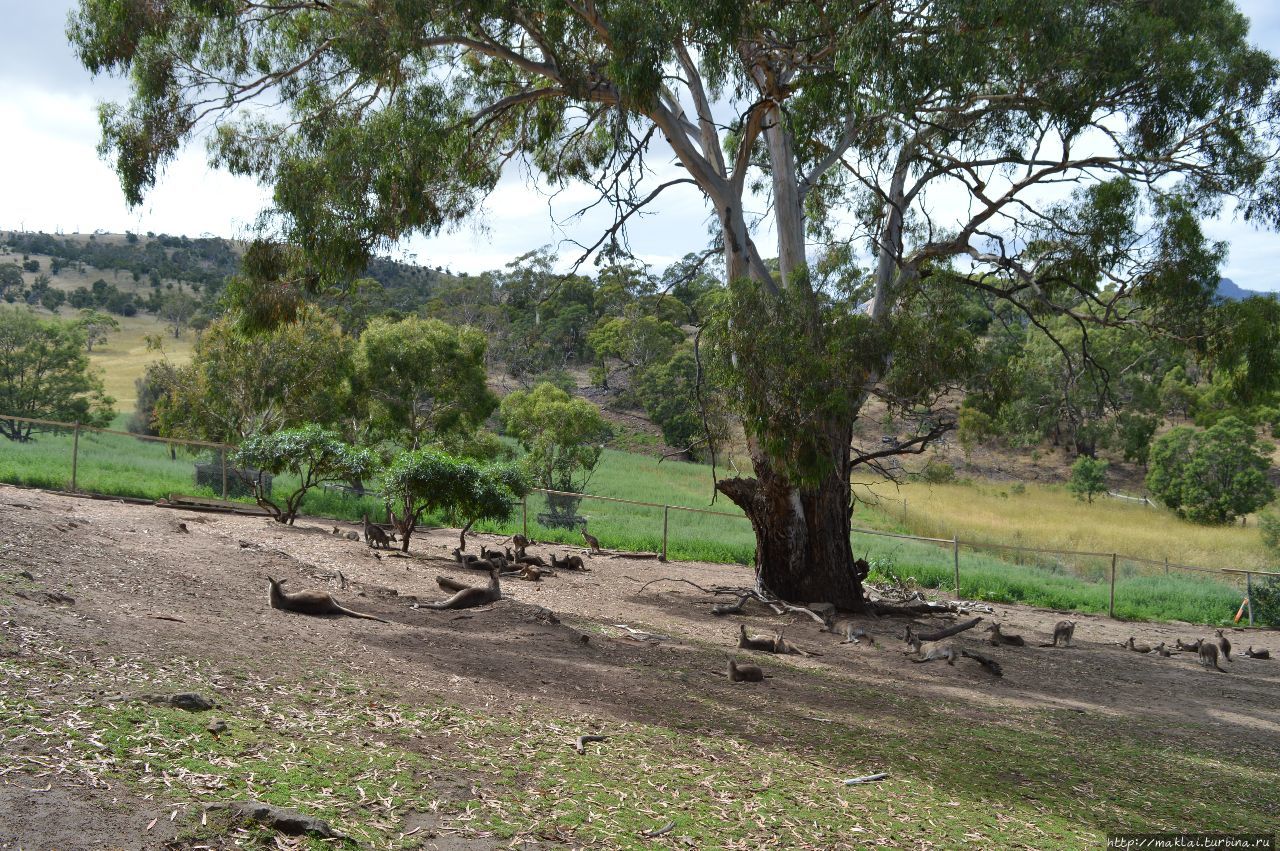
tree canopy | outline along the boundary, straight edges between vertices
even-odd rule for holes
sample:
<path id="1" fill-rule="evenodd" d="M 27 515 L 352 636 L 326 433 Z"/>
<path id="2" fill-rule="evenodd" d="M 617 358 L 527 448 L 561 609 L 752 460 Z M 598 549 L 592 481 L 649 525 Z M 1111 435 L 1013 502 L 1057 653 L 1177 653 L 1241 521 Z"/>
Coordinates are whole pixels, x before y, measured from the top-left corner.
<path id="1" fill-rule="evenodd" d="M 378 436 L 416 450 L 432 439 L 474 432 L 499 404 L 486 385 L 485 357 L 486 339 L 479 331 L 465 327 L 452 327 L 439 320 L 409 317 L 396 321 L 374 319 L 360 336 L 354 362 L 358 394 L 368 402 L 373 432 Z"/>
<path id="2" fill-rule="evenodd" d="M 373 471 L 374 457 L 370 451 L 344 443 L 338 433 L 312 424 L 298 428 L 251 434 L 241 443 L 231 457 L 234 464 L 274 474 L 290 473 L 296 478 L 296 485 L 286 496 L 282 505 L 270 498 L 264 477 L 258 474 L 252 482 L 257 503 L 268 511 L 276 522 L 292 525 L 307 491 L 323 483 L 357 481 L 366 477 Z"/>
<path id="3" fill-rule="evenodd" d="M 177 369 L 168 393 L 157 402 L 155 419 L 164 434 L 220 442 L 237 442 L 255 432 L 268 432 L 309 423 L 334 424 L 344 411 L 351 365 L 349 342 L 335 322 L 316 309 L 307 308 L 295 322 L 284 323 L 271 330 L 253 334 L 241 333 L 236 315 L 227 315 L 210 324 L 197 342 L 191 363 Z"/>
<path id="4" fill-rule="evenodd" d="M 106 395 L 100 376 L 91 369 L 86 350 L 86 332 L 79 322 L 39 319 L 28 308 L 0 306 L 0 414 L 106 427 L 114 416 L 113 399 Z M 24 441 L 31 438 L 32 424 L 0 419 L 0 434 L 11 440 Z"/>
<path id="5" fill-rule="evenodd" d="M 548 383 L 541 383 L 529 391 L 516 391 L 507 395 L 501 402 L 501 415 L 507 433 L 518 439 L 525 450 L 524 463 L 536 486 L 568 492 L 581 492 L 598 464 L 610 429 L 596 407 L 584 399 L 570 397 L 568 393 Z"/>
<path id="6" fill-rule="evenodd" d="M 894 452 L 914 452 L 952 427 L 934 416 L 919 416 L 917 432 L 894 447 L 854 452 L 851 427 L 871 396 L 906 412 L 965 377 L 964 328 L 944 324 L 938 341 L 920 331 L 921 305 L 944 304 L 957 288 L 976 288 L 1007 304 L 1044 333 L 1046 316 L 1066 316 L 1079 325 L 1135 323 L 1192 335 L 1201 333 L 1222 251 L 1204 240 L 1197 220 L 1229 201 L 1243 218 L 1272 226 L 1278 218 L 1276 61 L 1248 43 L 1247 21 L 1229 0 L 1126 4 L 1102 0 L 873 0 L 863 3 L 648 0 L 293 4 L 193 0 L 145 6 L 129 0 L 82 0 L 68 32 L 90 71 L 130 73 L 133 98 L 102 108 L 103 146 L 114 158 L 128 201 L 136 204 L 186 139 L 213 124 L 215 162 L 274 186 L 268 227 L 308 255 L 316 281 L 357 272 L 370 251 L 416 231 L 430 232 L 474 214 L 509 163 L 520 162 L 554 186 L 586 181 L 613 213 L 613 223 L 589 249 L 625 253 L 627 227 L 664 192 L 690 192 L 705 202 L 731 291 L 711 338 L 749 441 L 754 478 L 725 479 L 718 487 L 745 510 L 756 531 L 761 581 L 780 595 L 861 608 L 849 539 L 850 470 Z M 566 311 L 563 339 L 580 346 L 584 330 Z M 777 251 L 755 243 L 765 209 Z M 675 157 L 680 173 L 655 169 L 652 158 Z M 250 108 L 268 97 L 279 107 Z"/>
<path id="7" fill-rule="evenodd" d="M 1253 427 L 1233 417 L 1227 417 L 1203 432 L 1186 426 L 1176 428 L 1158 438 L 1152 445 L 1146 482 L 1151 494 L 1180 515 L 1195 522 L 1211 524 L 1226 523 L 1261 508 L 1274 498 L 1275 492 L 1267 477 L 1268 461 L 1258 441 Z"/>
<path id="8" fill-rule="evenodd" d="M 527 477 L 516 464 L 501 462 L 483 463 L 456 457 L 437 449 L 420 449 L 402 453 L 395 458 L 385 471 L 383 479 L 383 494 L 388 506 L 395 512 L 402 537 L 402 549 L 407 552 L 413 528 L 426 512 L 443 511 L 460 522 L 460 548 L 465 550 L 467 533 L 475 522 L 482 520 L 505 521 L 511 517 L 514 503 L 529 492 Z"/>

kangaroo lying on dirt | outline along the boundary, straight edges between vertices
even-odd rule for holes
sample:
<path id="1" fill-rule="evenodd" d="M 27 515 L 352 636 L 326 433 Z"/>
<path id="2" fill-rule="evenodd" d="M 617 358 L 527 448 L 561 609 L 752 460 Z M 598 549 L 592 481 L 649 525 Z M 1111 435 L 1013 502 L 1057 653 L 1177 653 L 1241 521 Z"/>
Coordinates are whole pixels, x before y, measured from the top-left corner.
<path id="1" fill-rule="evenodd" d="M 278 580 L 268 576 L 269 586 L 269 603 L 272 608 L 310 615 L 330 615 L 334 614 L 373 620 L 384 623 L 390 623 L 384 619 L 345 608 L 336 602 L 328 592 L 310 590 L 287 594 L 281 587 L 287 580 Z"/>
<path id="2" fill-rule="evenodd" d="M 450 598 L 438 602 L 421 604 L 421 607 L 436 610 L 444 610 L 470 608 L 485 605 L 501 599 L 501 595 L 497 567 L 490 567 L 490 578 L 487 587 L 461 587 Z M 438 577 L 437 582 L 447 590 L 451 586 L 456 587 L 456 583 L 452 580 L 441 581 L 442 577 Z"/>

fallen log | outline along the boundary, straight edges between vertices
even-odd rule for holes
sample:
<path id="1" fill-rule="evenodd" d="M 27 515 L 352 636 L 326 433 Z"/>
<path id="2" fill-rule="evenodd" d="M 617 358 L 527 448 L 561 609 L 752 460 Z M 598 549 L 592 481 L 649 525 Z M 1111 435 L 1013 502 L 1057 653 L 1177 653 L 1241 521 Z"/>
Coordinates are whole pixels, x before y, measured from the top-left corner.
<path id="1" fill-rule="evenodd" d="M 992 658 L 978 652 L 966 649 L 960 649 L 961 656 L 973 659 L 978 662 L 993 675 L 997 677 L 1003 677 L 1002 669 L 998 662 Z"/>
<path id="2" fill-rule="evenodd" d="M 918 638 L 923 642 L 937 641 L 957 634 L 975 627 L 982 621 L 982 617 L 977 617 L 970 620 L 947 628 L 932 632 L 919 634 Z"/>

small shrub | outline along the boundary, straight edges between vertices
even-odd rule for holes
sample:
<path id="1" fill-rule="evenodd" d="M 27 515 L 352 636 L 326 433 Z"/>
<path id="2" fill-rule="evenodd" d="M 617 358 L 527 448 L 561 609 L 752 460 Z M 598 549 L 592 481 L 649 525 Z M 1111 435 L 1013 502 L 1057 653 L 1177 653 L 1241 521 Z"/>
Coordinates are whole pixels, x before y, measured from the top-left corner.
<path id="1" fill-rule="evenodd" d="M 1082 455 L 1072 466 L 1072 474 L 1069 483 L 1069 490 L 1079 499 L 1083 499 L 1090 503 L 1095 495 L 1106 491 L 1105 475 L 1108 466 L 1108 462 Z"/>
<path id="2" fill-rule="evenodd" d="M 953 466 L 945 462 L 933 461 L 928 464 L 919 472 L 919 479 L 931 484 L 944 484 L 956 482 L 956 473 Z"/>
<path id="3" fill-rule="evenodd" d="M 230 458 L 234 464 L 252 467 L 277 475 L 290 472 L 298 478 L 298 487 L 286 496 L 283 505 L 278 505 L 270 497 L 270 482 L 259 476 L 253 481 L 256 501 L 279 523 L 293 524 L 305 493 L 310 489 L 325 482 L 360 481 L 371 474 L 374 462 L 372 452 L 345 444 L 337 433 L 313 424 L 300 428 L 283 430 L 268 434 L 256 433 L 249 436 Z"/>

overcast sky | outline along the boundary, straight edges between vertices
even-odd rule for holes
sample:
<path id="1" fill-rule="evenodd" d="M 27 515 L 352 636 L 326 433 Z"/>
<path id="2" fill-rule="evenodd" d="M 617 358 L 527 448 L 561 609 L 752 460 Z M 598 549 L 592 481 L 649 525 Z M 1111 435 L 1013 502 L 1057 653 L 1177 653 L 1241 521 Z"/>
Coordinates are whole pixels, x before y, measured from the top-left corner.
<path id="1" fill-rule="evenodd" d="M 0 205 L 0 230 L 17 229 L 74 232 L 134 230 L 190 235 L 245 236 L 269 195 L 254 183 L 206 168 L 204 146 L 196 142 L 181 154 L 138 210 L 127 209 L 113 171 L 96 153 L 99 136 L 95 108 L 101 100 L 122 100 L 127 93 L 119 80 L 92 79 L 74 57 L 64 35 L 66 17 L 76 0 L 0 0 Z M 413 239 L 402 250 L 420 263 L 474 273 L 503 266 L 518 255 L 546 244 L 559 245 L 567 238 L 590 244 L 601 234 L 601 217 L 589 218 L 565 230 L 552 224 L 591 199 L 585 188 L 573 188 L 554 201 L 515 175 L 506 177 L 474 225 L 429 239 Z M 677 188 L 656 213 L 631 228 L 633 251 L 658 268 L 706 244 L 707 210 L 692 189 L 680 194 Z M 1222 273 L 1247 289 L 1280 291 L 1280 236 L 1229 219 L 1209 224 L 1210 236 L 1229 241 L 1232 250 Z M 1272 0 L 1237 0 L 1252 22 L 1252 41 L 1280 56 L 1280 4 Z"/>

